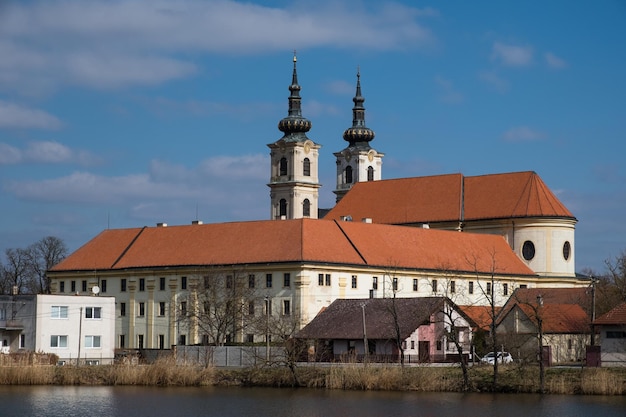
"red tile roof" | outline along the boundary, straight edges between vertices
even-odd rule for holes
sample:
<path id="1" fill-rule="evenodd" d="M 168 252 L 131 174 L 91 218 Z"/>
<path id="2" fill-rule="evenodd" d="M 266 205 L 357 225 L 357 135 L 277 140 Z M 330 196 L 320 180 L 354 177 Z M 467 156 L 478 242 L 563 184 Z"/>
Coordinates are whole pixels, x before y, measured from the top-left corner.
<path id="1" fill-rule="evenodd" d="M 498 274 L 522 276 L 536 275 L 516 256 L 502 237 L 497 236 L 355 222 L 338 222 L 325 220 L 299 219 L 282 221 L 278 220 L 105 230 L 53 268 L 51 272 L 162 267 L 302 262 L 319 262 L 332 264 L 367 265 L 391 269 L 400 268 L 478 272 L 490 273 L 493 263 Z M 475 266 L 467 260 L 476 259 Z"/>
<path id="2" fill-rule="evenodd" d="M 626 302 L 624 302 L 598 318 L 594 322 L 594 324 L 603 325 L 622 325 L 626 324 Z"/>
<path id="3" fill-rule="evenodd" d="M 479 329 L 487 331 L 490 331 L 492 323 L 492 313 L 491 306 L 484 306 L 472 305 L 470 306 L 459 306 L 459 309 L 463 311 L 472 321 L 474 321 Z M 502 307 L 495 307 L 495 316 L 497 317 Z"/>
<path id="4" fill-rule="evenodd" d="M 454 174 L 396 179 L 357 183 L 325 217 L 327 219 L 339 219 L 343 216 L 350 216 L 354 219 L 371 218 L 374 223 L 394 224 L 427 223 L 489 219 L 536 217 L 562 217 L 574 219 L 573 215 L 558 199 L 535 172 L 523 172 L 464 177 L 462 174 Z"/>
<path id="5" fill-rule="evenodd" d="M 537 325 L 539 316 L 542 320 L 542 328 L 544 333 L 555 334 L 569 334 L 590 333 L 590 318 L 584 310 L 579 305 L 573 304 L 546 304 L 539 310 L 536 305 L 518 304 L 517 307 L 521 309 L 531 322 Z"/>

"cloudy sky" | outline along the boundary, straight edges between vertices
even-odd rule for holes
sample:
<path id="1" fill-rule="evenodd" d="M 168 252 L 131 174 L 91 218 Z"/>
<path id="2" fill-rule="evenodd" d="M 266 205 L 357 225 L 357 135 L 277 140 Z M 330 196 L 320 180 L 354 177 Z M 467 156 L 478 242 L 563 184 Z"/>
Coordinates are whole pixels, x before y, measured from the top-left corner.
<path id="1" fill-rule="evenodd" d="M 0 1 L 0 249 L 24 247 L 48 235 L 60 237 L 73 251 L 104 229 L 153 225 L 157 223 L 186 224 L 197 218 L 206 223 L 270 218 L 268 144 L 282 137 L 276 123 L 286 115 L 294 49 L 297 53 L 304 116 L 313 122 L 309 137 L 320 145 L 321 208 L 334 205 L 335 165 L 333 153 L 346 147 L 341 133 L 350 126 L 357 67 L 360 71 L 368 126 L 377 133 L 371 146 L 384 153 L 383 178 L 457 173 L 472 175 L 535 170 L 579 220 L 576 237 L 577 270 L 604 271 L 604 261 L 626 250 L 626 2 L 618 0 L 590 1 L 449 1 L 323 0 L 319 1 L 67 0 L 63 1 Z"/>

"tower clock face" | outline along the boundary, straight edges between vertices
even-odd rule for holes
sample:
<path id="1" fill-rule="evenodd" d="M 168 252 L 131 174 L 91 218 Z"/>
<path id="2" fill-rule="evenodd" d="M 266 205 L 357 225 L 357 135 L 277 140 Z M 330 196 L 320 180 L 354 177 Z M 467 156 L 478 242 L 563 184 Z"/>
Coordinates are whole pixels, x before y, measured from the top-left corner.
<path id="1" fill-rule="evenodd" d="M 309 153 L 311 148 L 309 143 L 306 143 L 304 146 L 304 151 L 307 155 Z"/>

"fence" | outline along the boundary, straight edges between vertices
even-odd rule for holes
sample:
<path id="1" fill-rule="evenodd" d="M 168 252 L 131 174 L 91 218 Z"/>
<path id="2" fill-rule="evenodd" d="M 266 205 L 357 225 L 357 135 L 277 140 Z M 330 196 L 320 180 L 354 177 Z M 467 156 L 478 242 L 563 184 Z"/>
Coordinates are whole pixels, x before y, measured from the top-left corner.
<path id="1" fill-rule="evenodd" d="M 285 361 L 285 356 L 284 349 L 280 347 L 271 347 L 268 356 L 266 347 L 256 346 L 176 346 L 176 360 L 178 364 L 186 364 L 193 363 L 207 366 L 210 365 L 218 367 L 248 367 L 261 365 L 267 362 L 276 363 Z"/>

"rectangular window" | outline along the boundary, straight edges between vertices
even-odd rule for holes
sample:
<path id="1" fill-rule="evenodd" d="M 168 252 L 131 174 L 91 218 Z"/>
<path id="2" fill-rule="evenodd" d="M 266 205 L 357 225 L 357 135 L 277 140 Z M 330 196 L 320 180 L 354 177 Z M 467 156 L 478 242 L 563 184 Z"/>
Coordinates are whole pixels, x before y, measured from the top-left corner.
<path id="1" fill-rule="evenodd" d="M 352 275 L 351 280 L 351 288 L 356 289 L 357 287 L 357 275 Z"/>
<path id="2" fill-rule="evenodd" d="M 432 282 L 432 289 L 433 293 L 436 293 L 438 290 L 438 283 L 436 279 L 433 279 Z"/>
<path id="3" fill-rule="evenodd" d="M 68 344 L 68 336 L 66 335 L 53 335 L 51 336 L 50 347 L 53 348 L 67 348 Z"/>
<path id="4" fill-rule="evenodd" d="M 64 281 L 60 281 L 59 289 L 59 293 L 60 291 L 61 293 L 65 292 L 65 283 Z"/>
<path id="5" fill-rule="evenodd" d="M 139 313 L 138 315 L 142 317 L 145 316 L 145 303 L 143 302 L 139 302 Z"/>
<path id="6" fill-rule="evenodd" d="M 372 289 L 377 290 L 378 288 L 378 277 L 374 276 L 372 279 Z"/>
<path id="7" fill-rule="evenodd" d="M 415 348 L 415 341 L 413 340 L 411 340 L 411 349 L 414 350 Z"/>
<path id="8" fill-rule="evenodd" d="M 326 274 L 325 277 L 325 285 L 327 286 L 331 286 L 331 274 Z"/>
<path id="9" fill-rule="evenodd" d="M 125 348 L 125 336 L 124 334 L 120 334 L 119 337 L 119 348 Z"/>
<path id="10" fill-rule="evenodd" d="M 166 284 L 166 280 L 165 277 L 160 277 L 159 280 L 159 290 L 164 292 Z"/>
<path id="11" fill-rule="evenodd" d="M 166 308 L 166 303 L 164 302 L 159 302 L 159 311 L 158 315 L 161 316 L 165 316 Z"/>
<path id="12" fill-rule="evenodd" d="M 182 276 L 181 279 L 181 288 L 182 290 L 186 290 L 187 288 L 187 278 L 186 276 Z"/>
<path id="13" fill-rule="evenodd" d="M 141 291 L 141 292 L 145 291 L 145 278 L 140 278 L 139 281 L 139 291 Z"/>
<path id="14" fill-rule="evenodd" d="M 255 276 L 254 274 L 250 274 L 248 277 L 248 284 L 249 288 L 255 288 Z"/>
<path id="15" fill-rule="evenodd" d="M 182 317 L 187 315 L 187 303 L 186 301 L 182 301 L 180 304 L 180 309 Z"/>
<path id="16" fill-rule="evenodd" d="M 318 284 L 319 286 L 323 286 L 324 284 L 324 274 L 318 274 Z"/>
<path id="17" fill-rule="evenodd" d="M 272 313 L 272 303 L 271 299 L 266 299 L 265 302 L 265 313 L 266 315 L 269 314 L 271 315 Z"/>
<path id="18" fill-rule="evenodd" d="M 178 344 L 181 345 L 185 345 L 186 343 L 186 335 L 182 334 L 180 336 L 179 334 L 179 339 Z M 228 340 L 228 334 L 227 336 L 227 342 Z"/>
<path id="19" fill-rule="evenodd" d="M 272 286 L 272 274 L 266 274 L 266 286 L 267 288 L 271 288 Z"/>
<path id="20" fill-rule="evenodd" d="M 84 280 L 82 282 L 82 292 L 86 292 L 87 290 L 87 282 L 88 281 Z"/>
<path id="21" fill-rule="evenodd" d="M 392 290 L 394 291 L 398 291 L 398 279 L 397 277 L 393 277 L 392 282 Z"/>
<path id="22" fill-rule="evenodd" d="M 418 279 L 413 279 L 413 291 L 418 291 Z"/>
<path id="23" fill-rule="evenodd" d="M 626 338 L 626 331 L 607 331 L 606 334 L 606 338 L 609 339 L 621 339 Z"/>
<path id="24" fill-rule="evenodd" d="M 491 294 L 491 284 L 489 281 L 486 285 L 486 294 L 489 295 Z"/>
<path id="25" fill-rule="evenodd" d="M 523 288 L 523 289 L 527 288 L 527 285 L 525 284 L 521 284 L 519 288 Z"/>
<path id="26" fill-rule="evenodd" d="M 165 338 L 164 334 L 159 334 L 158 337 L 158 349 L 164 349 L 165 345 Z"/>
<path id="27" fill-rule="evenodd" d="M 284 273 L 283 287 L 290 287 L 290 273 Z"/>
<path id="28" fill-rule="evenodd" d="M 86 307 L 85 312 L 85 318 L 88 319 L 101 319 L 101 307 Z"/>
<path id="29" fill-rule="evenodd" d="M 75 293 L 76 291 L 76 281 L 72 280 L 70 283 L 70 292 Z"/>
<path id="30" fill-rule="evenodd" d="M 107 281 L 106 279 L 102 279 L 100 282 L 101 291 L 102 293 L 106 293 L 107 291 Z"/>
<path id="31" fill-rule="evenodd" d="M 469 281 L 469 283 L 468 290 L 469 294 L 473 294 L 474 292 L 474 283 L 473 281 Z"/>
<path id="32" fill-rule="evenodd" d="M 290 300 L 283 300 L 283 314 L 286 315 L 290 315 L 291 311 L 290 304 Z"/>
<path id="33" fill-rule="evenodd" d="M 255 305 L 254 301 L 250 301 L 248 305 L 248 314 L 250 315 L 254 315 L 255 313 Z"/>
<path id="34" fill-rule="evenodd" d="M 232 275 L 228 275 L 227 277 L 226 275 L 226 288 L 228 289 L 232 289 L 233 287 L 233 277 Z"/>
<path id="35" fill-rule="evenodd" d="M 140 349 L 143 349 L 144 345 L 144 336 L 141 334 L 139 334 L 138 337 L 138 346 L 136 346 Z"/>
<path id="36" fill-rule="evenodd" d="M 125 302 L 121 302 L 120 305 L 120 316 L 126 316 L 126 304 Z"/>
<path id="37" fill-rule="evenodd" d="M 249 343 L 254 343 L 254 334 L 247 334 L 246 337 L 246 342 Z"/>
<path id="38" fill-rule="evenodd" d="M 100 348 L 101 346 L 101 336 L 96 336 L 86 335 L 85 338 L 84 344 L 86 348 Z"/>
<path id="39" fill-rule="evenodd" d="M 25 334 L 20 334 L 19 339 L 19 344 L 18 348 L 21 349 L 25 348 Z"/>
<path id="40" fill-rule="evenodd" d="M 455 293 L 456 291 L 456 287 L 455 282 L 453 279 L 450 283 L 450 291 L 451 293 Z"/>
<path id="41" fill-rule="evenodd" d="M 509 284 L 505 283 L 503 285 L 503 295 L 508 295 L 508 285 Z"/>
<path id="42" fill-rule="evenodd" d="M 120 291 L 122 292 L 126 292 L 127 290 L 127 280 L 128 279 L 122 278 L 120 282 Z"/>
<path id="43" fill-rule="evenodd" d="M 51 318 L 56 319 L 67 319 L 68 317 L 68 306 L 52 306 L 51 309 Z"/>
<path id="44" fill-rule="evenodd" d="M 572 339 L 568 339 L 567 342 L 568 347 L 567 347 L 570 351 L 573 347 Z"/>
<path id="45" fill-rule="evenodd" d="M 441 351 L 442 349 L 442 342 L 441 340 L 437 340 L 436 343 L 436 350 Z"/>
<path id="46" fill-rule="evenodd" d="M 203 276 L 203 282 L 205 290 L 210 288 L 210 277 L 208 276 Z"/>

